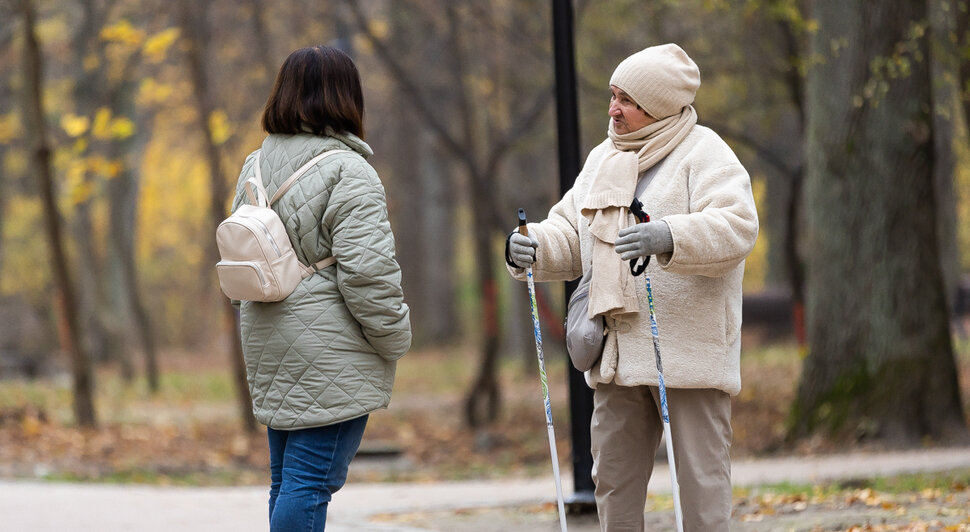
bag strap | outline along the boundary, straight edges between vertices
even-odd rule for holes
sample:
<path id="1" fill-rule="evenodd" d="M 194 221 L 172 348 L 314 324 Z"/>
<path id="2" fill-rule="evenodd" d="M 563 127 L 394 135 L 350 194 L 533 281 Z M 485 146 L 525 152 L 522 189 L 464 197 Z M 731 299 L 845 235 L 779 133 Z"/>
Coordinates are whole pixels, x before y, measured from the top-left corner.
<path id="1" fill-rule="evenodd" d="M 326 258 L 319 261 L 313 265 L 314 271 L 319 270 L 330 266 L 336 263 L 336 257 L 330 256 Z"/>
<path id="2" fill-rule="evenodd" d="M 269 205 L 267 192 L 263 183 L 260 167 L 260 151 L 257 151 L 254 162 L 255 176 L 246 180 L 244 188 L 251 205 L 258 206 L 268 207 Z"/>
<path id="3" fill-rule="evenodd" d="M 271 206 L 283 196 L 292 186 L 299 179 L 313 166 L 323 159 L 331 155 L 342 152 L 346 152 L 349 150 L 338 149 L 325 151 L 313 158 L 293 173 L 276 191 L 269 202 Z"/>
<path id="4" fill-rule="evenodd" d="M 329 256 L 317 262 L 310 266 L 305 266 L 301 261 L 297 261 L 303 269 L 302 279 L 305 279 L 320 270 L 335 264 L 337 262 L 335 257 Z"/>
<path id="5" fill-rule="evenodd" d="M 346 152 L 350 150 L 338 149 L 326 151 L 316 156 L 295 171 L 277 190 L 269 201 L 266 200 L 267 195 L 261 174 L 260 165 L 261 150 L 257 151 L 255 162 L 255 177 L 246 182 L 246 190 L 251 202 L 255 205 L 272 206 L 277 201 L 313 166 L 328 156 L 342 152 Z M 317 271 L 330 266 L 336 264 L 336 257 L 329 256 L 307 267 L 298 261 L 304 269 L 303 278 L 309 277 Z"/>

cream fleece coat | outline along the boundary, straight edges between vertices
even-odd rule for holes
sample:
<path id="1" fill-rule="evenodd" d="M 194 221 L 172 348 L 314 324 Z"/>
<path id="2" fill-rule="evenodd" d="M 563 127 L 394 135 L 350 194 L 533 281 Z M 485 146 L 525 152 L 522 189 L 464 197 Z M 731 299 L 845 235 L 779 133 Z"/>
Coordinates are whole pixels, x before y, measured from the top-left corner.
<path id="1" fill-rule="evenodd" d="M 673 388 L 716 388 L 735 396 L 740 390 L 740 330 L 744 260 L 753 248 L 760 228 L 748 174 L 730 148 L 710 129 L 698 125 L 661 163 L 661 167 L 640 197 L 652 221 L 663 220 L 669 225 L 674 244 L 674 252 L 654 257 L 645 273 L 651 280 L 666 386 Z M 561 281 L 579 278 L 589 267 L 593 240 L 581 211 L 602 157 L 610 150 L 609 138 L 591 151 L 574 185 L 551 210 L 546 220 L 529 224 L 529 234 L 539 242 L 533 273 L 536 281 Z M 609 325 L 616 340 L 610 339 L 599 363 L 585 373 L 587 383 L 592 387 L 607 381 L 625 386 L 658 385 L 645 282 L 641 276 L 636 281 L 639 311 Z M 524 269 L 509 268 L 516 278 L 525 279 Z"/>

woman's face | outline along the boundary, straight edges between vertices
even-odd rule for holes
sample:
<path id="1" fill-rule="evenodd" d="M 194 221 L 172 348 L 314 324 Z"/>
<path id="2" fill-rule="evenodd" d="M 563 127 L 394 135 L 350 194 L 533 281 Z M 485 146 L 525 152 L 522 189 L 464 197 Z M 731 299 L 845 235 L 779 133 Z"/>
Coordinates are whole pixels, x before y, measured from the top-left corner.
<path id="1" fill-rule="evenodd" d="M 618 134 L 624 134 L 636 131 L 648 125 L 657 121 L 640 108 L 628 94 L 615 86 L 610 85 L 611 95 L 609 113 L 612 119 L 613 130 Z"/>

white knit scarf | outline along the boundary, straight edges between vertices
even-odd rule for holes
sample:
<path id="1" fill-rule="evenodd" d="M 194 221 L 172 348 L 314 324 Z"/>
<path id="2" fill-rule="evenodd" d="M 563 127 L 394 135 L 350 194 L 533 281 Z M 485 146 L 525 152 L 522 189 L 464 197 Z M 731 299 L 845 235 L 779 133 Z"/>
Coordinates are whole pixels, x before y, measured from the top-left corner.
<path id="1" fill-rule="evenodd" d="M 616 134 L 611 119 L 608 131 L 613 147 L 604 157 L 594 176 L 590 192 L 581 211 L 582 215 L 589 221 L 589 229 L 594 238 L 591 261 L 593 272 L 590 291 L 589 318 L 599 314 L 615 317 L 625 314 L 638 312 L 639 307 L 633 278 L 614 249 L 618 231 L 630 224 L 629 206 L 632 202 L 639 175 L 663 159 L 687 136 L 698 119 L 693 106 L 686 106 L 680 113 L 651 124 L 631 133 Z"/>

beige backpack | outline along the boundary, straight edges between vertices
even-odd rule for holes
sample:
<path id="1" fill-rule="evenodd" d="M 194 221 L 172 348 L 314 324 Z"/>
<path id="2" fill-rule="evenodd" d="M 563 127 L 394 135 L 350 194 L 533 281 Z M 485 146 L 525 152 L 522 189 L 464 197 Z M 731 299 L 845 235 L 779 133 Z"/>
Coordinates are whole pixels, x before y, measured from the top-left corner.
<path id="1" fill-rule="evenodd" d="M 282 221 L 272 206 L 305 172 L 326 157 L 346 150 L 331 150 L 318 155 L 302 166 L 286 180 L 269 200 L 261 175 L 260 166 L 260 152 L 257 152 L 254 163 L 255 175 L 246 181 L 244 187 L 250 203 L 241 206 L 217 227 L 216 237 L 221 259 L 216 266 L 221 289 L 226 296 L 234 300 L 269 302 L 281 301 L 291 294 L 300 282 L 318 270 L 336 263 L 335 257 L 328 257 L 310 266 L 303 265 L 297 258 Z"/>

